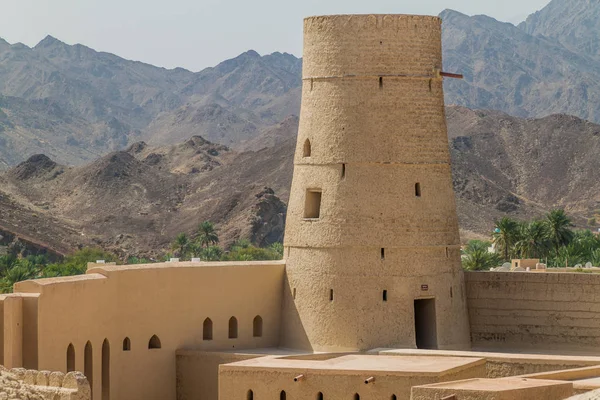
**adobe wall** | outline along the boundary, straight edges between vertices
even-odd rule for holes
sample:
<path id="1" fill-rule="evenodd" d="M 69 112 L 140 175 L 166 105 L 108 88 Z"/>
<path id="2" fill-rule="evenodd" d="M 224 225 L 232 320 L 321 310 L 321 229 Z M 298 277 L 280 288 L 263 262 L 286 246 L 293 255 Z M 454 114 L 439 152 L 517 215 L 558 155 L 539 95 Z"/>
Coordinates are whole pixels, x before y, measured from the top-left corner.
<path id="1" fill-rule="evenodd" d="M 484 348 L 495 347 L 507 349 L 536 348 L 557 351 L 589 350 L 590 354 L 597 354 L 600 343 L 600 321 L 597 317 L 600 310 L 600 274 L 546 273 L 466 272 L 465 277 L 473 346 Z"/>
<path id="2" fill-rule="evenodd" d="M 228 352 L 210 352 L 194 350 L 181 350 L 177 352 L 176 366 L 177 370 L 177 400 L 219 400 L 218 386 L 219 368 L 220 365 L 265 356 L 260 354 L 251 354 Z"/>
<path id="3" fill-rule="evenodd" d="M 270 400 L 293 399 L 357 399 L 356 394 L 365 399 L 374 400 L 389 400 L 393 397 L 398 400 L 410 400 L 411 387 L 415 386 L 485 376 L 485 364 L 483 360 L 473 359 L 473 364 L 466 367 L 441 373 L 417 372 L 398 372 L 385 369 L 369 370 L 367 366 L 362 369 L 323 369 L 313 368 L 309 369 L 302 365 L 297 366 L 267 367 L 262 366 L 259 359 L 256 366 L 240 363 L 226 364 L 219 366 L 219 400 L 260 399 Z M 365 384 L 365 380 L 374 377 L 373 383 Z M 302 376 L 301 380 L 295 381 L 297 376 Z M 248 395 L 252 390 L 252 396 Z M 319 397 L 320 392 L 323 396 Z"/>
<path id="4" fill-rule="evenodd" d="M 73 344 L 75 370 L 84 372 L 89 379 L 95 398 L 100 399 L 103 391 L 110 392 L 110 399 L 145 400 L 174 400 L 176 396 L 176 350 L 190 348 L 209 350 L 266 347 L 275 347 L 279 344 L 280 310 L 284 265 L 282 261 L 235 263 L 169 263 L 131 266 L 99 266 L 88 270 L 88 275 L 21 282 L 14 287 L 17 292 L 37 294 L 37 330 L 24 325 L 23 338 L 33 335 L 34 329 L 37 342 L 35 365 L 28 368 L 67 372 L 67 348 Z M 203 340 L 203 324 L 206 318 L 211 318 L 213 326 L 212 340 Z M 236 317 L 238 326 L 237 338 L 229 339 L 229 322 L 231 317 Z M 262 335 L 254 338 L 253 321 L 256 316 L 262 317 Z M 149 341 L 154 334 L 160 339 L 161 348 L 149 349 Z M 6 346 L 6 327 L 4 327 L 4 357 L 9 353 Z M 123 350 L 125 337 L 130 340 L 130 350 Z M 89 362 L 86 369 L 84 353 L 87 346 Z M 8 317 L 4 298 L 4 321 Z"/>
<path id="5" fill-rule="evenodd" d="M 38 339 L 37 320 L 38 300 L 39 294 L 33 293 L 17 293 L 8 295 L 0 295 L 0 364 L 8 368 L 25 367 L 23 368 L 33 369 L 37 368 L 37 347 Z"/>
<path id="6" fill-rule="evenodd" d="M 416 347 L 414 308 L 414 299 L 435 299 L 438 348 L 467 348 L 469 344 L 458 229 L 444 111 L 443 82 L 437 71 L 442 67 L 441 38 L 441 20 L 436 17 L 401 15 L 335 15 L 307 18 L 304 22 L 304 46 L 302 104 L 285 236 L 286 280 L 284 297 L 282 343 L 287 347 L 321 351 L 351 351 L 382 347 Z M 308 193 L 311 189 L 321 191 L 320 216 L 316 218 L 306 216 Z M 389 294 L 388 300 L 382 299 L 384 290 Z M 305 154 L 309 142 L 311 152 Z"/>

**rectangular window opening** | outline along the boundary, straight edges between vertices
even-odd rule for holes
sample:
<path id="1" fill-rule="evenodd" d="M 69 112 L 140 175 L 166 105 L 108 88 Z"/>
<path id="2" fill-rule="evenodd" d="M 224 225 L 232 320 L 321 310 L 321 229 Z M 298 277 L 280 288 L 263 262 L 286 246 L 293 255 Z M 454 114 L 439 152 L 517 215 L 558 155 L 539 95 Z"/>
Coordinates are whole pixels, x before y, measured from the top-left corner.
<path id="1" fill-rule="evenodd" d="M 383 78 L 381 77 L 379 77 L 379 88 L 382 89 L 383 87 Z"/>
<path id="2" fill-rule="evenodd" d="M 293 295 L 293 299 L 296 299 L 296 288 L 293 288 L 292 295 Z"/>
<path id="3" fill-rule="evenodd" d="M 380 252 L 381 260 L 385 260 L 385 248 L 381 248 Z"/>
<path id="4" fill-rule="evenodd" d="M 341 177 L 343 179 L 345 179 L 346 173 L 346 164 L 342 164 Z"/>
<path id="5" fill-rule="evenodd" d="M 330 301 L 333 301 L 334 299 L 334 293 L 333 289 L 330 289 Z"/>
<path id="6" fill-rule="evenodd" d="M 421 187 L 420 183 L 416 183 L 415 186 L 415 196 L 417 197 L 421 197 Z"/>
<path id="7" fill-rule="evenodd" d="M 307 190 L 305 204 L 304 218 L 311 219 L 316 219 L 320 218 L 321 198 L 322 192 L 319 190 Z"/>
<path id="8" fill-rule="evenodd" d="M 383 290 L 383 301 L 386 302 L 387 302 L 388 298 L 387 293 L 388 295 L 387 290 Z"/>

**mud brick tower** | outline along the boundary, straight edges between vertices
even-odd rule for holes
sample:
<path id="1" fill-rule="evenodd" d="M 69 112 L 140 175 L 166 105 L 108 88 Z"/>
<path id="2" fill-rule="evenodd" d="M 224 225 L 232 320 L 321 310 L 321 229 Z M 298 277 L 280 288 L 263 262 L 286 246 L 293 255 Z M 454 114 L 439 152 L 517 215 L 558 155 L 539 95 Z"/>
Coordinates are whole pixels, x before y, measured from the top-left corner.
<path id="1" fill-rule="evenodd" d="M 283 313 L 282 346 L 323 351 L 365 350 L 380 347 L 465 348 L 469 347 L 469 331 L 465 292 L 460 260 L 460 246 L 445 119 L 442 75 L 441 19 L 434 17 L 396 15 L 341 15 L 307 18 L 304 22 L 304 55 L 302 105 L 285 239 L 286 273 Z"/>

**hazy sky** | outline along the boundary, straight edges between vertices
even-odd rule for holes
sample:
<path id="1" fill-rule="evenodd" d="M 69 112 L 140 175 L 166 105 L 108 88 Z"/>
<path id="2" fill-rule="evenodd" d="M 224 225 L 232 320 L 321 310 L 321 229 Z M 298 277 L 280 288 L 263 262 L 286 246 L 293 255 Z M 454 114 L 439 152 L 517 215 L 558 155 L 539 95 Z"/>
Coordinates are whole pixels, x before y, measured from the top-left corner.
<path id="1" fill-rule="evenodd" d="M 82 43 L 97 50 L 111 52 L 123 57 L 170 68 L 179 66 L 195 71 L 235 56 L 251 48 L 262 54 L 278 51 L 301 55 L 303 17 L 322 14 L 363 13 L 403 13 L 436 15 L 444 9 L 449 8 L 471 15 L 485 14 L 502 21 L 518 23 L 531 13 L 544 7 L 550 0 L 293 0 L 38 0 L 0 0 L 0 37 L 11 43 L 21 42 L 32 46 L 49 34 L 69 44 Z"/>

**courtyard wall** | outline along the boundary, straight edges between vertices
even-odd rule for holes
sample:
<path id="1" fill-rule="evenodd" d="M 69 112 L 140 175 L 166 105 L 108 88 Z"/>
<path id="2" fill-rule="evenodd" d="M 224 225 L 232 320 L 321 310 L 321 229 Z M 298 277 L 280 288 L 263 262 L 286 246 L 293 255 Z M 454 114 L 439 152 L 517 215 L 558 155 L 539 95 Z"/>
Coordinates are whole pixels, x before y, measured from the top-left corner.
<path id="1" fill-rule="evenodd" d="M 88 379 L 95 399 L 172 400 L 176 399 L 176 350 L 190 348 L 206 350 L 275 347 L 279 344 L 281 304 L 284 265 L 282 261 L 235 263 L 169 263 L 127 266 L 95 265 L 84 276 L 44 279 L 19 283 L 14 287 L 17 293 L 0 298 L 3 314 L 2 322 L 4 363 L 12 367 L 65 372 L 72 369 L 83 372 Z M 205 328 L 210 318 L 210 332 Z"/>
<path id="2" fill-rule="evenodd" d="M 596 352 L 600 342 L 600 321 L 597 317 L 600 310 L 600 274 L 568 273 L 520 273 L 498 272 L 466 272 L 465 277 L 472 343 L 474 348 L 500 348 L 517 350 L 525 347 L 531 350 L 536 348 L 557 352 L 587 350 Z"/>

